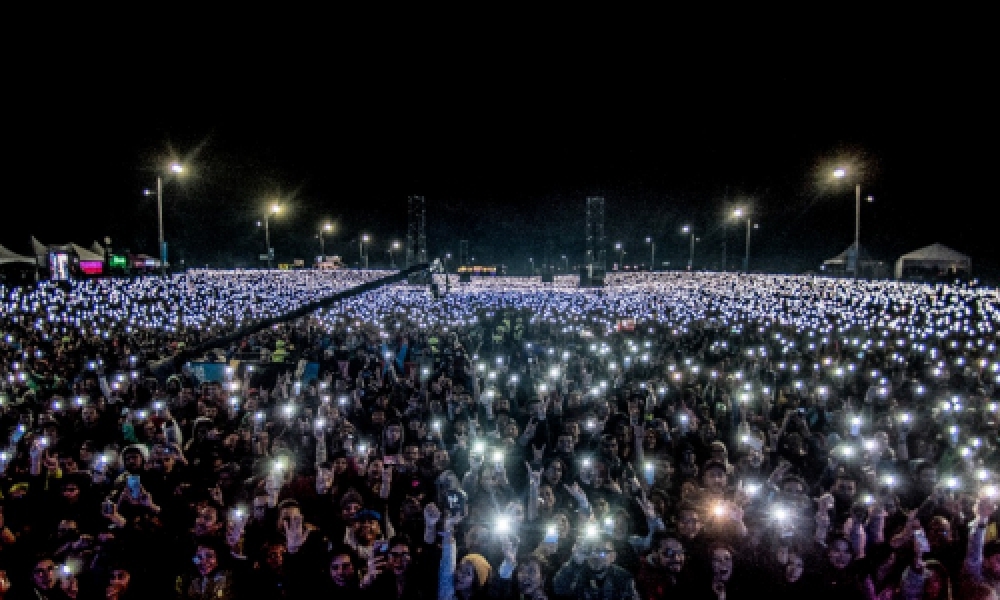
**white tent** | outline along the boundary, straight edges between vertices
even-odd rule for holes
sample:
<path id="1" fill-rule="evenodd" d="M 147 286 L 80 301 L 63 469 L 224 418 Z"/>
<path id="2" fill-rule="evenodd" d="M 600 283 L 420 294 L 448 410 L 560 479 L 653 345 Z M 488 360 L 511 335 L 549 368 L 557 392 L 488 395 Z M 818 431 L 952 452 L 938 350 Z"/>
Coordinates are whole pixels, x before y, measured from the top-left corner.
<path id="1" fill-rule="evenodd" d="M 33 265 L 36 265 L 36 260 L 30 257 L 20 255 L 11 251 L 0 244 L 0 264 L 8 264 L 17 263 Z"/>
<path id="2" fill-rule="evenodd" d="M 79 261 L 104 261 L 104 251 L 97 252 L 74 243 L 60 244 L 44 244 L 40 242 L 32 236 L 31 240 L 33 250 L 40 264 L 48 266 L 48 254 L 50 250 L 57 250 L 69 253 L 75 255 Z"/>
<path id="3" fill-rule="evenodd" d="M 860 252 L 856 251 L 856 246 L 852 243 L 849 247 L 837 255 L 823 261 L 822 270 L 828 274 L 841 276 L 855 273 L 855 263 L 857 267 L 857 275 L 872 278 L 882 278 L 887 276 L 887 265 L 882 261 L 873 259 L 868 251 L 864 246 L 860 246 Z"/>
<path id="4" fill-rule="evenodd" d="M 896 262 L 894 272 L 896 278 L 903 278 L 905 274 L 916 271 L 923 274 L 938 275 L 963 272 L 968 275 L 971 267 L 970 257 L 939 243 L 935 243 L 902 255 Z"/>

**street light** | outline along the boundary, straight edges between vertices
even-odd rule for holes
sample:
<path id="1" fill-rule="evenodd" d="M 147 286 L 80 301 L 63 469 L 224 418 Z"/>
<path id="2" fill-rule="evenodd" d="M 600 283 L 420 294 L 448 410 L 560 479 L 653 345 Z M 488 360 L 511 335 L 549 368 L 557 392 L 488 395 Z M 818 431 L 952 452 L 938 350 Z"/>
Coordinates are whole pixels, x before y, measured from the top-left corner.
<path id="1" fill-rule="evenodd" d="M 450 252 L 446 252 L 444 258 L 445 258 L 444 265 L 444 269 L 447 274 L 448 270 L 449 262 L 452 258 L 452 254 Z"/>
<path id="2" fill-rule="evenodd" d="M 393 241 L 390 246 L 389 249 L 390 264 L 390 268 L 395 268 L 393 256 L 393 251 L 401 249 L 401 243 L 398 241 Z"/>
<path id="3" fill-rule="evenodd" d="M 529 273 L 532 277 L 534 274 L 534 272 L 533 257 L 529 257 Z"/>
<path id="4" fill-rule="evenodd" d="M 564 263 L 564 272 L 568 274 L 568 259 L 567 255 L 562 255 L 561 257 Z"/>
<path id="5" fill-rule="evenodd" d="M 749 211 L 742 208 L 736 208 L 733 212 L 733 217 L 739 219 L 746 215 L 746 246 L 745 255 L 743 263 L 743 268 L 744 272 L 749 272 L 748 266 L 750 238 L 751 224 L 751 217 Z M 754 224 L 753 228 L 758 228 L 758 224 Z"/>
<path id="6" fill-rule="evenodd" d="M 321 250 L 321 262 L 325 262 L 324 234 L 324 232 L 332 232 L 333 228 L 332 224 L 328 222 L 322 225 L 319 230 L 318 236 L 320 244 Z"/>
<path id="7" fill-rule="evenodd" d="M 621 242 L 615 242 L 615 250 L 619 251 L 619 268 L 624 270 L 624 244 Z"/>
<path id="8" fill-rule="evenodd" d="M 266 212 L 264 221 L 265 235 L 268 269 L 272 269 L 273 250 L 271 247 L 269 235 L 269 219 L 272 214 L 278 214 L 281 210 L 281 206 L 277 204 L 272 204 Z M 258 226 L 260 226 L 260 222 L 258 220 Z"/>
<path id="9" fill-rule="evenodd" d="M 158 228 L 158 243 L 159 247 L 161 276 L 165 276 L 165 272 L 167 260 L 167 249 L 164 235 L 163 220 L 162 197 L 163 179 L 162 174 L 158 173 L 156 181 L 156 191 L 144 190 L 144 194 L 148 196 L 155 193 L 157 200 Z M 167 168 L 171 173 L 178 174 L 184 172 L 184 167 L 177 163 L 173 163 Z"/>
<path id="10" fill-rule="evenodd" d="M 680 231 L 685 234 L 690 234 L 690 248 L 688 266 L 688 271 L 692 270 L 693 266 L 693 261 L 694 247 L 696 239 L 692 227 L 688 225 L 684 225 Z"/>
<path id="11" fill-rule="evenodd" d="M 860 180 L 855 185 L 855 216 L 854 249 L 855 256 L 854 265 L 854 278 L 857 279 L 861 261 L 860 250 L 860 223 L 861 189 Z M 847 168 L 838 168 L 833 171 L 834 178 L 842 179 L 847 176 Z M 874 198 L 870 195 L 865 199 L 869 202 L 873 202 Z"/>
<path id="12" fill-rule="evenodd" d="M 655 270 L 655 242 L 651 236 L 647 236 L 645 240 L 651 247 L 651 256 L 650 271 Z"/>
<path id="13" fill-rule="evenodd" d="M 365 246 L 371 239 L 369 234 L 362 234 L 359 239 L 359 261 L 364 269 L 368 269 L 368 258 Z"/>

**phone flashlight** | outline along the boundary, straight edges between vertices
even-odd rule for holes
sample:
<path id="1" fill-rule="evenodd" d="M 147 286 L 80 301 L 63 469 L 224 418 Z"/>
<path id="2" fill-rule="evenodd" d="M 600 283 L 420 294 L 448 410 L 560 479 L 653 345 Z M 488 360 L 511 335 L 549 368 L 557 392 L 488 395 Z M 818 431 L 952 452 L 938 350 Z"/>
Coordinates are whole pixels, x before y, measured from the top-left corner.
<path id="1" fill-rule="evenodd" d="M 504 515 L 502 515 L 497 517 L 495 524 L 496 529 L 497 533 L 501 534 L 505 534 L 510 532 L 510 518 Z"/>
<path id="2" fill-rule="evenodd" d="M 481 456 L 485 453 L 485 446 L 484 442 L 478 441 L 473 444 L 473 454 Z"/>
<path id="3" fill-rule="evenodd" d="M 500 450 L 496 450 L 493 454 L 493 460 L 499 467 L 504 461 L 504 452 Z"/>

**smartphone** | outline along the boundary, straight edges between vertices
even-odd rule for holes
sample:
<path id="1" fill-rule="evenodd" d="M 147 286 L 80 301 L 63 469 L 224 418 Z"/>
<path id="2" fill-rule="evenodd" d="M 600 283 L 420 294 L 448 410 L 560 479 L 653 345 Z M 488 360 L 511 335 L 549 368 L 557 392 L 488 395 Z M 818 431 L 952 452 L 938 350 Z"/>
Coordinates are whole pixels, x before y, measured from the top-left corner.
<path id="1" fill-rule="evenodd" d="M 803 415 L 806 414 L 807 410 L 806 408 L 802 407 L 801 407 L 797 409 L 798 413 Z"/>
<path id="2" fill-rule="evenodd" d="M 102 511 L 102 515 L 106 516 L 110 516 L 114 514 L 114 503 L 110 500 L 105 499 L 102 503 L 101 509 Z"/>
<path id="3" fill-rule="evenodd" d="M 446 498 L 450 514 L 455 516 L 460 515 L 465 515 L 466 511 L 466 500 L 467 494 L 462 490 L 449 490 L 446 494 Z"/>
<path id="4" fill-rule="evenodd" d="M 126 479 L 126 485 L 130 493 L 133 498 L 139 498 L 141 488 L 140 477 L 139 475 L 129 475 Z"/>
<path id="5" fill-rule="evenodd" d="M 168 423 L 164 423 L 162 426 L 165 437 L 166 443 L 171 444 L 179 444 L 179 441 L 176 428 L 172 426 Z"/>
<path id="6" fill-rule="evenodd" d="M 929 553 L 931 550 L 929 543 L 926 537 L 925 532 L 921 529 L 917 529 L 913 534 L 917 544 L 919 551 L 923 554 Z"/>
<path id="7" fill-rule="evenodd" d="M 545 535 L 543 539 L 544 543 L 554 544 L 558 544 L 559 538 L 558 527 L 554 525 L 547 526 Z"/>
<path id="8" fill-rule="evenodd" d="M 373 546 L 373 553 L 378 556 L 385 556 L 388 552 L 388 541 L 383 539 L 379 539 L 374 541 Z"/>

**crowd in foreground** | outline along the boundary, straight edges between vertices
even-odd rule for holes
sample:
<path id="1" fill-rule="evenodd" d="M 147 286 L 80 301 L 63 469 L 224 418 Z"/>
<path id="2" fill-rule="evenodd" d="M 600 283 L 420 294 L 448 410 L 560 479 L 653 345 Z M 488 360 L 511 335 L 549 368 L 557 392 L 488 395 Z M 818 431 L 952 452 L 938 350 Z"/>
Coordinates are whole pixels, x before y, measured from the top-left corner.
<path id="1" fill-rule="evenodd" d="M 646 273 L 610 275 L 603 289 L 577 289 L 571 281 L 484 278 L 462 283 L 436 276 L 442 295 L 408 284 L 387 285 L 225 343 L 197 361 L 221 361 L 223 376 L 210 379 L 192 363 L 166 372 L 164 359 L 389 273 L 383 272 L 194 271 L 164 279 L 101 280 L 0 289 L 0 427 L 9 445 L 0 453 L 0 600 L 362 597 L 454 600 L 740 598 L 995 599 L 1000 588 L 1000 537 L 998 529 L 998 291 L 968 283 L 952 285 L 715 273 Z"/>

